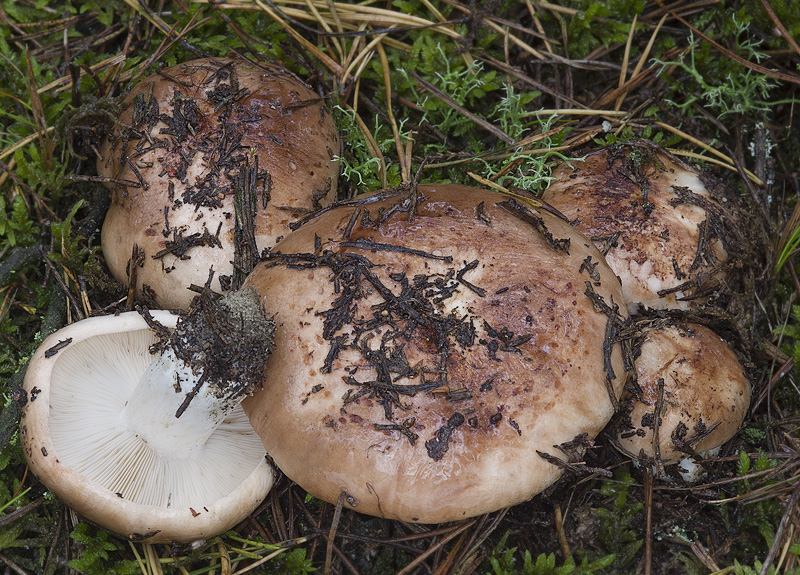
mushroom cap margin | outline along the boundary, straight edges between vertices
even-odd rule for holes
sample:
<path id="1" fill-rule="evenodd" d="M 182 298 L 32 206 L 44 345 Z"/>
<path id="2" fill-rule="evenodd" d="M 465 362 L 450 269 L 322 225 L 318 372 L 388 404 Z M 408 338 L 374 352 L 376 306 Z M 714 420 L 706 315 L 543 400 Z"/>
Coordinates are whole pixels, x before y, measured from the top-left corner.
<path id="1" fill-rule="evenodd" d="M 106 488 L 80 474 L 61 462 L 52 441 L 49 425 L 50 401 L 50 375 L 61 351 L 47 358 L 48 350 L 60 348 L 71 338 L 70 346 L 87 338 L 129 330 L 149 329 L 144 319 L 136 312 L 128 312 L 113 316 L 101 316 L 78 321 L 48 336 L 37 349 L 29 364 L 23 386 L 26 402 L 22 409 L 20 432 L 23 450 L 32 472 L 68 506 L 89 520 L 128 539 L 150 543 L 189 542 L 218 535 L 243 520 L 262 501 L 274 482 L 274 470 L 265 457 L 242 482 L 234 492 L 199 510 L 189 508 L 169 509 L 148 505 L 141 505 L 121 498 Z M 153 318 L 168 328 L 173 328 L 178 317 L 166 311 L 151 311 Z"/>

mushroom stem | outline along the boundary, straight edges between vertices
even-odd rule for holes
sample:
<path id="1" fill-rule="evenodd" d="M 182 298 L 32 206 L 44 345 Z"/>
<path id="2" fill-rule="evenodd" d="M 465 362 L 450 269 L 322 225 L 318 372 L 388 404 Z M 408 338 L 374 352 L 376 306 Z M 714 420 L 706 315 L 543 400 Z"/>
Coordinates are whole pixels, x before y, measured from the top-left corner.
<path id="1" fill-rule="evenodd" d="M 273 345 L 274 322 L 263 314 L 257 292 L 252 289 L 244 289 L 217 300 L 209 293 L 203 293 L 198 303 L 186 317 L 179 321 L 175 330 L 166 342 L 163 350 L 152 362 L 139 381 L 135 392 L 120 414 L 120 424 L 157 451 L 160 456 L 178 459 L 192 457 L 201 449 L 215 429 L 258 384 Z"/>
<path id="2" fill-rule="evenodd" d="M 135 393 L 119 415 L 123 426 L 153 448 L 162 456 L 176 459 L 194 457 L 217 427 L 240 402 L 243 396 L 233 399 L 215 394 L 204 381 L 204 372 L 194 373 L 189 364 L 177 358 L 173 349 L 168 348 L 152 362 L 140 380 Z M 200 385 L 187 408 L 177 415 L 187 398 Z"/>

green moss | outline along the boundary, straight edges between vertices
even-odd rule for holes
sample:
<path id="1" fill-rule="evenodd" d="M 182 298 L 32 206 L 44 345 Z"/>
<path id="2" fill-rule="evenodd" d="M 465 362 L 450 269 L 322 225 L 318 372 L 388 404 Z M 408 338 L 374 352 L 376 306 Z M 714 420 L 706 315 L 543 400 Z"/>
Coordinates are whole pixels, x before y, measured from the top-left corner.
<path id="1" fill-rule="evenodd" d="M 126 555 L 128 551 L 124 542 L 113 537 L 103 530 L 86 523 L 79 523 L 73 530 L 71 538 L 79 544 L 78 557 L 68 562 L 70 567 L 88 575 L 134 575 L 142 572 L 136 559 L 120 559 L 120 557 Z"/>
<path id="2" fill-rule="evenodd" d="M 588 575 L 594 573 L 601 573 L 608 567 L 614 563 L 615 555 L 610 555 L 591 561 L 584 559 L 580 564 L 576 564 L 574 555 L 568 558 L 559 565 L 554 553 L 541 553 L 534 560 L 530 550 L 525 550 L 522 556 L 522 564 L 518 566 L 518 555 L 516 547 L 508 548 L 506 543 L 509 535 L 507 532 L 492 552 L 489 561 L 492 575 Z"/>

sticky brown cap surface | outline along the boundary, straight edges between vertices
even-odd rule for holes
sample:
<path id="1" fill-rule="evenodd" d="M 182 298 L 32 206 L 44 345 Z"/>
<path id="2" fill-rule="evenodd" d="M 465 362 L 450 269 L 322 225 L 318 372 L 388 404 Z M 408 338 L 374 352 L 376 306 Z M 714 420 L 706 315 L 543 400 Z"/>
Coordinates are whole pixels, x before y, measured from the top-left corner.
<path id="1" fill-rule="evenodd" d="M 751 389 L 746 375 L 736 355 L 727 343 L 705 326 L 690 323 L 687 327 L 667 326 L 647 330 L 636 365 L 637 378 L 643 393 L 641 399 L 632 401 L 629 416 L 630 426 L 623 425 L 617 438 L 623 449 L 636 458 L 642 453 L 651 459 L 655 458 L 657 443 L 662 463 L 674 463 L 695 452 L 700 453 L 722 445 L 735 435 L 745 416 L 750 403 Z M 663 396 L 657 442 L 655 442 L 655 415 L 658 404 L 659 389 L 663 384 Z"/>
<path id="2" fill-rule="evenodd" d="M 617 313 L 626 314 L 618 281 L 593 245 L 561 219 L 493 192 L 453 185 L 419 186 L 416 206 L 406 193 L 384 193 L 332 209 L 316 217 L 279 243 L 270 259 L 257 267 L 245 283 L 258 289 L 277 322 L 276 351 L 269 361 L 263 389 L 244 402 L 245 410 L 279 468 L 313 495 L 335 503 L 341 495 L 346 505 L 364 513 L 416 522 L 443 522 L 479 514 L 527 500 L 557 479 L 562 471 L 536 451 L 566 460 L 567 455 L 556 447 L 584 434 L 593 439 L 613 414 L 610 387 L 618 395 L 625 377 L 619 346 L 612 343 Z M 610 370 L 616 377 L 605 384 Z"/>
<path id="3" fill-rule="evenodd" d="M 103 253 L 115 278 L 127 284 L 129 275 L 135 272 L 138 291 L 146 284 L 161 307 L 186 307 L 195 294 L 187 287 L 206 283 L 210 266 L 216 271 L 215 290 L 225 289 L 233 269 L 236 223 L 234 199 L 241 190 L 240 217 L 252 222 L 237 239 L 256 254 L 290 231 L 287 225 L 304 212 L 334 200 L 338 173 L 338 137 L 332 118 L 316 93 L 278 66 L 222 58 L 195 60 L 168 68 L 141 81 L 125 98 L 118 124 L 99 150 L 98 173 L 115 181 L 107 183 L 113 200 L 102 230 Z M 129 264 L 135 244 L 145 253 L 135 271 Z"/>
<path id="4" fill-rule="evenodd" d="M 542 195 L 542 199 L 556 208 L 605 251 L 608 264 L 621 279 L 626 300 L 635 308 L 639 304 L 656 309 L 687 309 L 693 304 L 682 297 L 695 295 L 714 281 L 716 268 L 727 259 L 727 254 L 714 228 L 714 217 L 719 215 L 720 207 L 710 196 L 697 172 L 661 148 L 645 141 L 615 148 L 605 148 L 587 155 L 585 160 L 559 166 L 552 174 L 556 179 Z"/>

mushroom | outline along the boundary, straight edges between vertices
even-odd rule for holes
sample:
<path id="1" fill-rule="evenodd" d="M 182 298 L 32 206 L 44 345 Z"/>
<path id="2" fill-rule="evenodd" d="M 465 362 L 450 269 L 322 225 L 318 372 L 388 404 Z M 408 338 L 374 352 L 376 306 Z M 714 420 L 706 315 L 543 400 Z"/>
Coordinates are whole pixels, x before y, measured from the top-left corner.
<path id="1" fill-rule="evenodd" d="M 112 203 L 102 229 L 102 251 L 114 278 L 131 285 L 164 308 L 186 308 L 196 294 L 190 286 L 203 285 L 212 267 L 222 291 L 238 285 L 231 276 L 240 269 L 242 280 L 258 259 L 258 253 L 289 231 L 289 224 L 299 216 L 333 200 L 336 192 L 338 138 L 335 126 L 321 99 L 301 82 L 277 65 L 222 58 L 195 60 L 167 68 L 141 81 L 125 98 L 118 124 L 103 142 L 97 164 L 98 173 L 108 179 Z"/>
<path id="2" fill-rule="evenodd" d="M 626 376 L 617 331 L 626 314 L 619 283 L 593 244 L 567 223 L 548 212 L 497 193 L 456 185 L 420 185 L 417 190 L 395 189 L 349 201 L 320 212 L 276 245 L 246 280 L 276 312 L 276 349 L 261 389 L 242 404 L 271 457 L 287 476 L 318 498 L 376 516 L 423 523 L 451 521 L 524 502 L 553 483 L 610 420 Z"/>
<path id="3" fill-rule="evenodd" d="M 592 239 L 604 254 L 609 265 L 620 278 L 630 313 L 635 313 L 640 306 L 656 309 L 689 309 L 693 302 L 713 291 L 722 276 L 722 269 L 728 258 L 723 239 L 728 232 L 731 218 L 711 196 L 701 176 L 693 169 L 665 150 L 650 142 L 635 141 L 618 146 L 611 146 L 589 153 L 584 161 L 561 165 L 553 173 L 555 180 L 542 194 L 542 199 L 565 215 L 579 230 Z"/>
<path id="4" fill-rule="evenodd" d="M 633 457 L 644 457 L 665 464 L 675 463 L 689 456 L 703 453 L 721 446 L 735 435 L 743 421 L 750 402 L 751 390 L 747 376 L 735 353 L 725 341 L 708 328 L 700 324 L 668 325 L 644 328 L 641 352 L 635 363 L 636 375 L 641 394 L 632 398 L 617 434 L 618 443 L 623 450 Z"/>
<path id="5" fill-rule="evenodd" d="M 270 348 L 274 324 L 262 316 L 253 290 L 248 290 L 202 306 L 179 322 L 170 312 L 156 311 L 147 320 L 135 312 L 89 318 L 70 325 L 47 337 L 31 359 L 24 381 L 25 401 L 21 422 L 21 440 L 30 468 L 42 482 L 73 509 L 93 522 L 130 539 L 151 542 L 187 542 L 220 534 L 242 520 L 262 501 L 275 479 L 259 437 L 254 433 L 239 403 L 258 380 Z M 202 323 L 202 315 L 212 314 L 213 322 Z M 152 359 L 153 346 L 163 350 Z"/>

